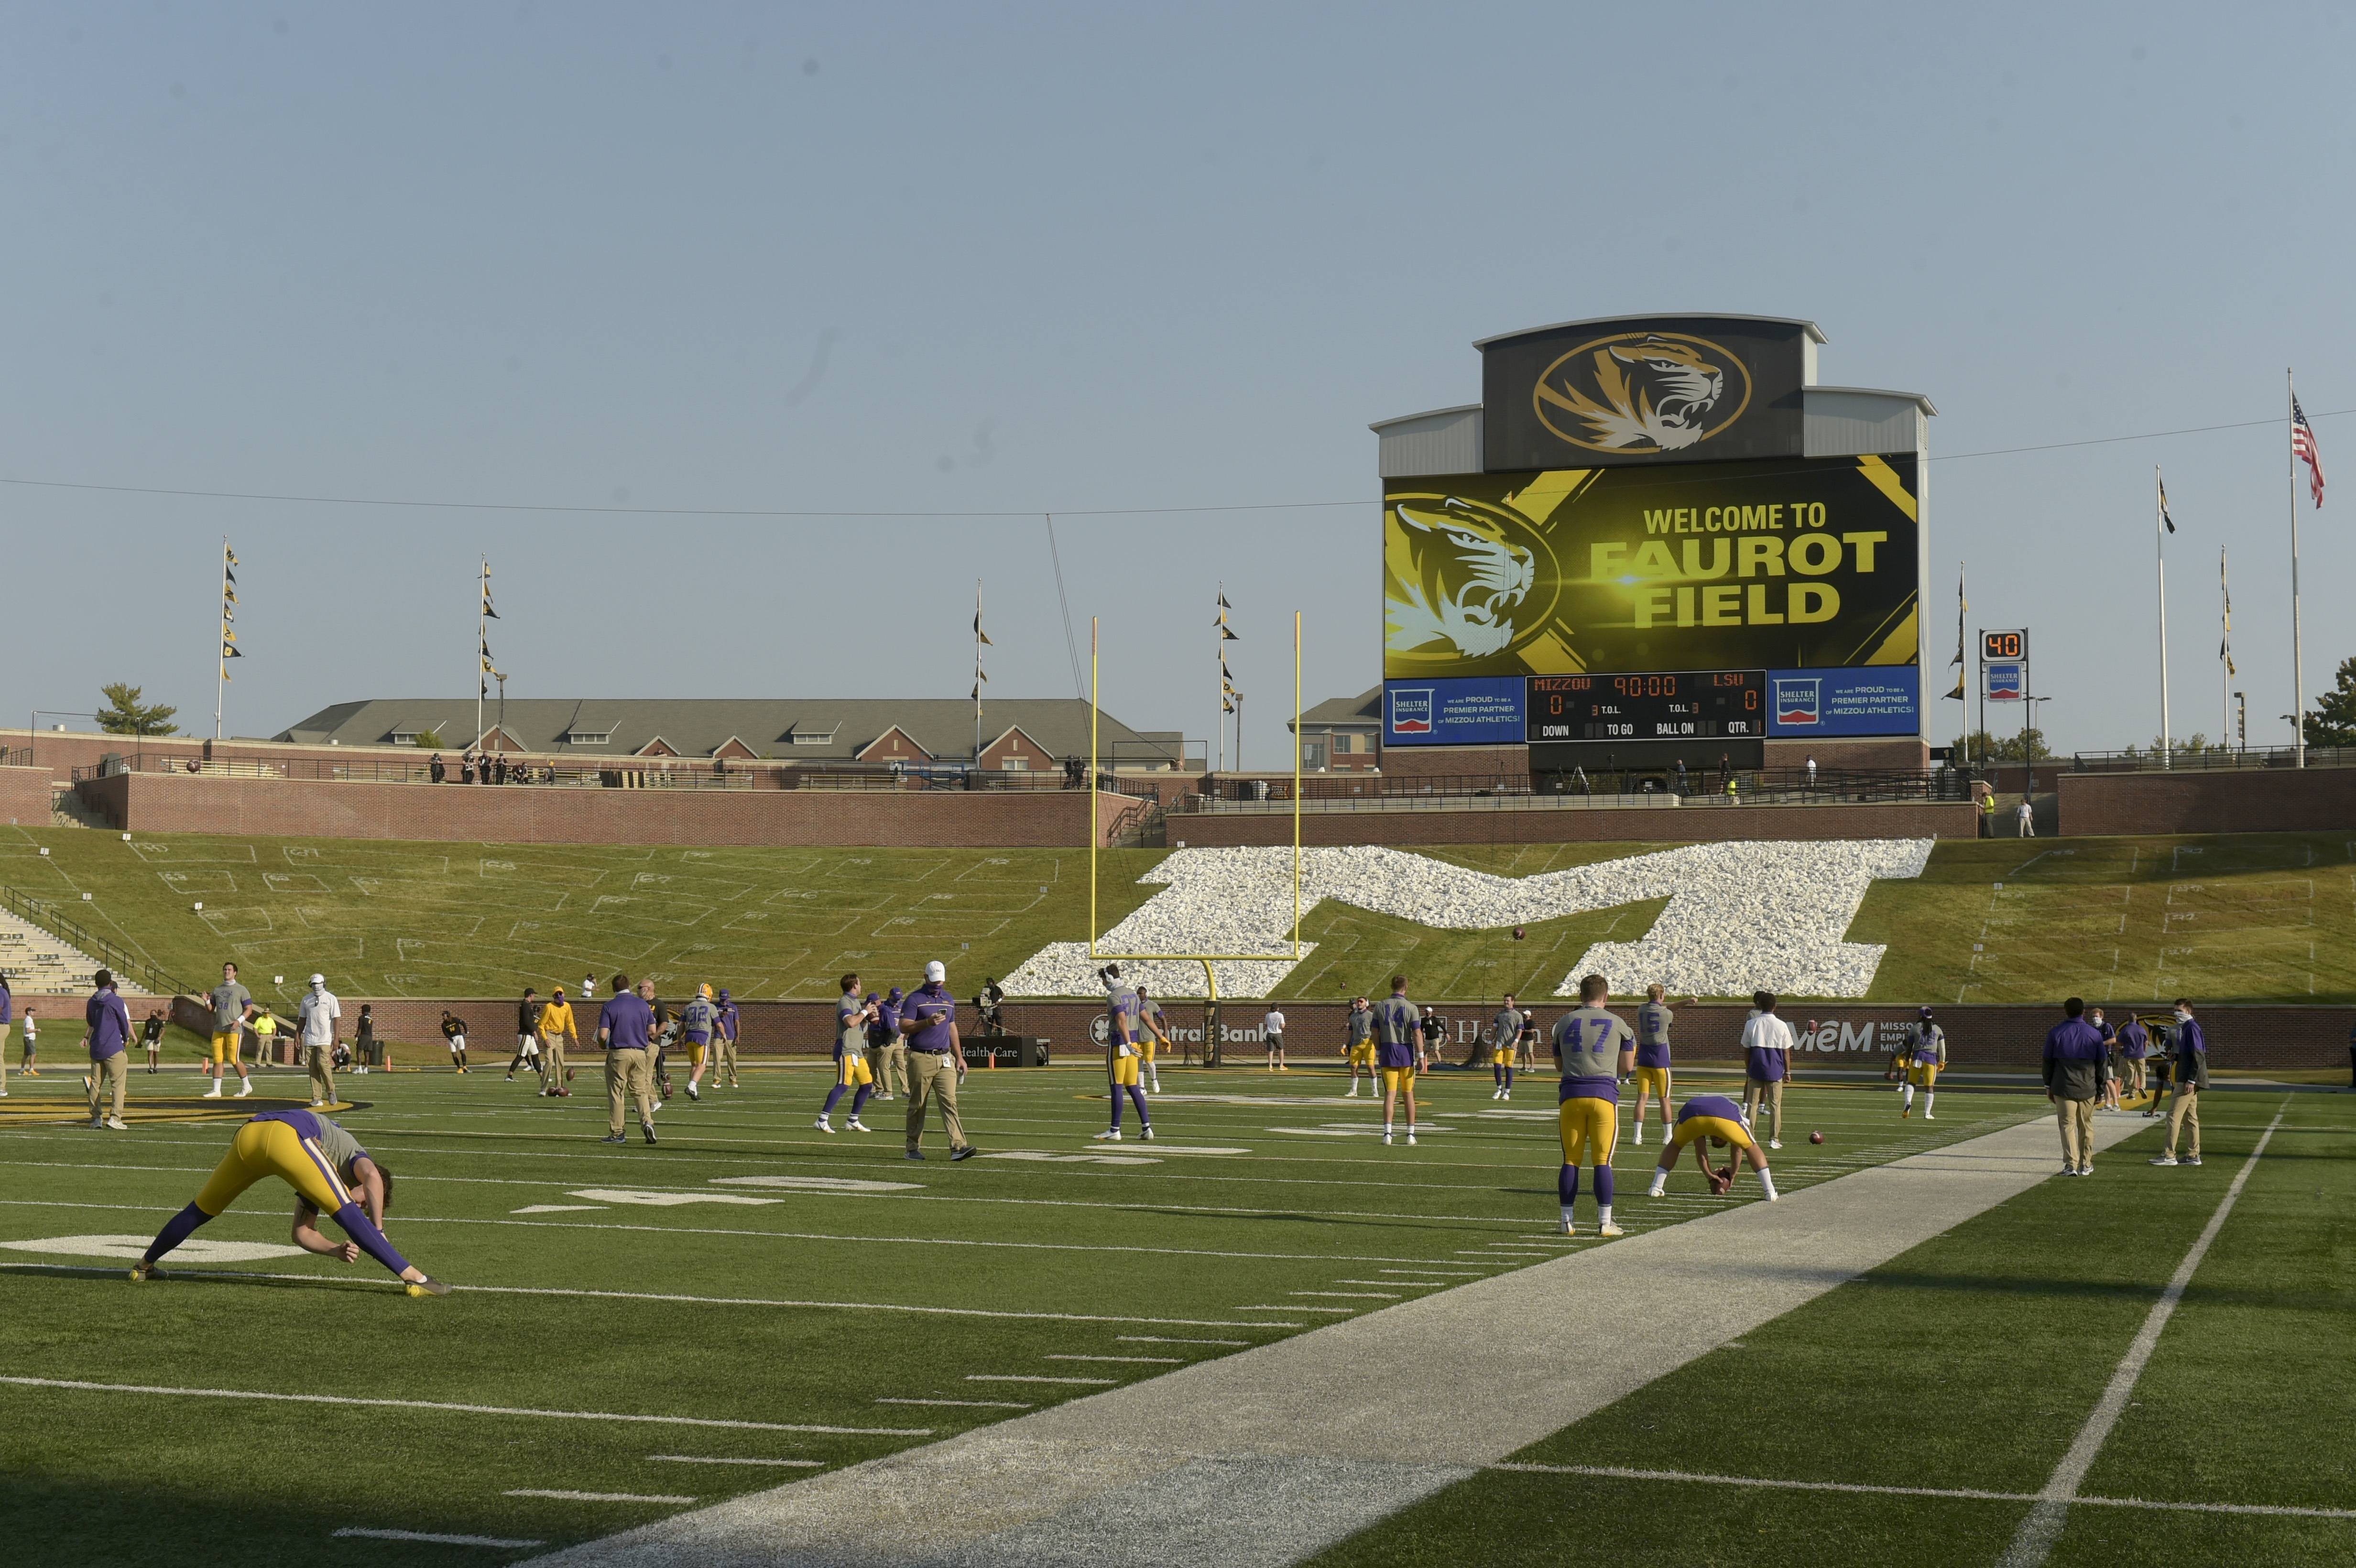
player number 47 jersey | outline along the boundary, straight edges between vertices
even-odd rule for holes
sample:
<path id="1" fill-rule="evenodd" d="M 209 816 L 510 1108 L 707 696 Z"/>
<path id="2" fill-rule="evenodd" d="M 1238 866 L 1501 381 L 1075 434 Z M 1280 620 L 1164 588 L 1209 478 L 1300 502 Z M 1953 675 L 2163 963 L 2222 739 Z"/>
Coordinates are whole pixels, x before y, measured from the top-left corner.
<path id="1" fill-rule="evenodd" d="M 1553 1030 L 1562 1075 L 1566 1080 L 1574 1078 L 1616 1080 L 1621 1050 L 1633 1045 L 1633 1037 L 1624 1021 L 1604 1008 L 1582 1007 L 1558 1019 Z"/>

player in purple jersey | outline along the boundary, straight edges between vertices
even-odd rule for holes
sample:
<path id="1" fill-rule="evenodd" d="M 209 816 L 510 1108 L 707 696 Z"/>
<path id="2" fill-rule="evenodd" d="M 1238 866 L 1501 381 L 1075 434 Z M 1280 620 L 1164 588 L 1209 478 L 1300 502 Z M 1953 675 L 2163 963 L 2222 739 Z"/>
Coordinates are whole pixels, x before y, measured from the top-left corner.
<path id="1" fill-rule="evenodd" d="M 1730 1188 L 1740 1164 L 1732 1159 L 1722 1170 L 1714 1167 L 1708 1152 L 1711 1146 L 1738 1149 L 1757 1172 L 1767 1201 L 1779 1200 L 1766 1159 L 1742 1107 L 1730 1098 L 1719 1095 L 1698 1095 L 1679 1107 L 1674 1134 L 1665 1143 L 1654 1173 L 1648 1196 L 1660 1197 L 1684 1147 L 1693 1146 L 1695 1157 L 1713 1195 L 1724 1195 Z"/>
<path id="2" fill-rule="evenodd" d="M 258 1115 L 240 1128 L 230 1149 L 195 1200 L 164 1227 L 129 1276 L 139 1283 L 161 1276 L 158 1261 L 225 1210 L 253 1183 L 274 1175 L 298 1192 L 292 1239 L 306 1251 L 351 1262 L 365 1251 L 403 1281 L 411 1296 L 447 1295 L 451 1287 L 428 1276 L 394 1250 L 380 1228 L 381 1216 L 391 1201 L 392 1176 L 336 1123 L 306 1110 L 286 1110 Z M 317 1232 L 316 1221 L 322 1213 L 331 1215 L 351 1240 L 338 1244 Z"/>

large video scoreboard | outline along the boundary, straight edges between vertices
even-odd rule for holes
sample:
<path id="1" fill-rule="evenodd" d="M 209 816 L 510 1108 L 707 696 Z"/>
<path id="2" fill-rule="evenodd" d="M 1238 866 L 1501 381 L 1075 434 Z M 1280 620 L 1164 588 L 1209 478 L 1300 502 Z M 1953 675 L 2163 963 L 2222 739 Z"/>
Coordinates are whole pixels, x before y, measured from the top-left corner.
<path id="1" fill-rule="evenodd" d="M 1768 733 L 1768 676 L 1763 669 L 1747 670 L 1644 672 L 1527 677 L 1526 737 L 1528 742 L 1763 739 Z"/>

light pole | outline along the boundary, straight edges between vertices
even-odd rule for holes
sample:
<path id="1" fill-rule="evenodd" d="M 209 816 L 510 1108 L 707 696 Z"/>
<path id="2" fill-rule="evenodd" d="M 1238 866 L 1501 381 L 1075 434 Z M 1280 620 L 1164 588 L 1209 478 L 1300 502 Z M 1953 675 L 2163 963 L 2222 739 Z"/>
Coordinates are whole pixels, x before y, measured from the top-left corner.
<path id="1" fill-rule="evenodd" d="M 2022 751 L 2025 769 L 2024 781 L 2024 796 L 2034 794 L 2034 760 L 2030 741 L 2031 733 L 2042 734 L 2034 725 L 2035 705 L 2054 699 L 2047 697 L 2025 697 L 2024 701 L 2024 721 Z"/>

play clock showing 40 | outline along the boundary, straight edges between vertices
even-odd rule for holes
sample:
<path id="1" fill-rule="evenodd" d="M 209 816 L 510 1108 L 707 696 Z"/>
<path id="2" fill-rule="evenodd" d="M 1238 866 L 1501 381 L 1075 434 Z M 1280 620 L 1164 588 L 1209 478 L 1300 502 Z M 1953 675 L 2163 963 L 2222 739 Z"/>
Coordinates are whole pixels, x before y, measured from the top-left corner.
<path id="1" fill-rule="evenodd" d="M 1527 741 L 1636 740 L 1730 737 L 1757 738 L 1767 734 L 1766 675 L 1762 669 L 1527 677 Z"/>

